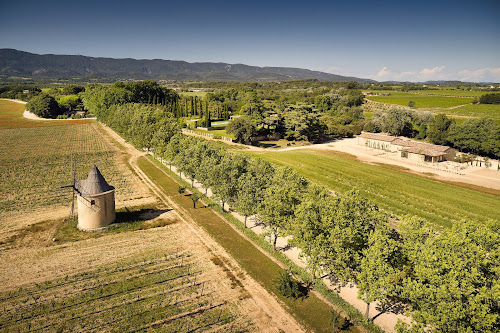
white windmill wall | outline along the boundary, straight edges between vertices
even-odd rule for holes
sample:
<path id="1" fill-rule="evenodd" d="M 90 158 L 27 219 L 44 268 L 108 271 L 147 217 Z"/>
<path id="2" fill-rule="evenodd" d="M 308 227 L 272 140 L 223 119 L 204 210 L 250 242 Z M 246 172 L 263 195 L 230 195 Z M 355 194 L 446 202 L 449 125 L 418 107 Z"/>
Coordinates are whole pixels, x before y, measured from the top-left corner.
<path id="1" fill-rule="evenodd" d="M 78 228 L 82 230 L 95 230 L 104 228 L 113 222 L 116 218 L 114 194 L 115 190 L 112 190 L 107 192 L 95 195 L 87 195 L 84 197 L 77 195 L 78 214 Z"/>

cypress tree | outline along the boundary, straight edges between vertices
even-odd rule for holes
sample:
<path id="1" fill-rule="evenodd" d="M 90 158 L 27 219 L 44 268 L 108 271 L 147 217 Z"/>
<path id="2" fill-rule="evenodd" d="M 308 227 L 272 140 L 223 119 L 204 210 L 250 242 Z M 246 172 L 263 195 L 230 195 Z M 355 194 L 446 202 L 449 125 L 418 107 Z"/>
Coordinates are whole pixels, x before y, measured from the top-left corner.
<path id="1" fill-rule="evenodd" d="M 208 129 L 211 125 L 210 116 L 210 114 L 208 110 L 208 103 L 206 103 L 205 121 L 205 125 Z"/>

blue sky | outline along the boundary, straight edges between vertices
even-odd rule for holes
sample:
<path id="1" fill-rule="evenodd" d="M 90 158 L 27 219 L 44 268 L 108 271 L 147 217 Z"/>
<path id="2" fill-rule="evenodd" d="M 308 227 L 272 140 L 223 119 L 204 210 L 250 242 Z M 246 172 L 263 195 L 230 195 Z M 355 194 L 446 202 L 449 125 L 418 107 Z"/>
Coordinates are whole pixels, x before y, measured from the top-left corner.
<path id="1" fill-rule="evenodd" d="M 119 58 L 184 60 L 190 62 L 216 62 L 239 63 L 261 66 L 280 66 L 297 67 L 379 80 L 420 81 L 450 79 L 500 82 L 500 1 L 493 0 L 461 1 L 376 1 L 270 1 L 148 1 L 87 1 L 83 2 L 27 0 L 0 5 L 0 48 L 13 48 L 35 53 L 72 54 Z"/>

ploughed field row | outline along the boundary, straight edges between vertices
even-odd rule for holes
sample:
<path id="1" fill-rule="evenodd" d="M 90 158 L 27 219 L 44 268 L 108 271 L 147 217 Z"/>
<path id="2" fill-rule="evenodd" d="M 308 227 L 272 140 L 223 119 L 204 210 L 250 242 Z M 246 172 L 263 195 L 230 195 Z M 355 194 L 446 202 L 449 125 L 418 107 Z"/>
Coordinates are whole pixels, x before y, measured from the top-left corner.
<path id="1" fill-rule="evenodd" d="M 83 125 L 8 129 L 0 130 L 0 186 L 0 212 L 0 216 L 5 213 L 31 210 L 57 205 L 70 205 L 71 191 L 60 189 L 59 186 L 71 184 L 73 179 L 71 163 L 76 153 L 76 160 L 78 164 L 76 178 L 85 179 L 92 165 L 95 162 L 110 184 L 117 189 L 117 198 L 134 195 L 134 188 L 117 164 L 118 152 L 102 136 L 96 124 L 81 124 Z"/>
<path id="2" fill-rule="evenodd" d="M 121 262 L 57 279 L 21 287 L 15 290 L 0 293 L 0 330 L 5 332 L 24 331 L 36 332 L 69 331 L 96 331 L 109 330 L 119 332 L 149 330 L 153 329 L 166 332 L 211 331 L 233 332 L 251 329 L 252 323 L 239 314 L 235 304 L 227 301 L 226 289 L 232 290 L 221 284 L 214 271 L 219 268 L 214 265 L 206 265 L 211 262 L 206 256 L 177 249 L 169 253 Z"/>
<path id="3" fill-rule="evenodd" d="M 338 193 L 342 193 L 352 189 L 356 189 L 383 209 L 399 217 L 409 214 L 423 218 L 437 225 L 449 227 L 454 221 L 464 219 L 475 219 L 481 221 L 491 219 L 496 220 L 500 214 L 500 197 L 442 183 L 414 175 L 339 157 L 327 153 L 299 151 L 289 151 L 278 153 L 252 153 L 271 162 L 289 166 L 297 170 L 301 175 Z"/>

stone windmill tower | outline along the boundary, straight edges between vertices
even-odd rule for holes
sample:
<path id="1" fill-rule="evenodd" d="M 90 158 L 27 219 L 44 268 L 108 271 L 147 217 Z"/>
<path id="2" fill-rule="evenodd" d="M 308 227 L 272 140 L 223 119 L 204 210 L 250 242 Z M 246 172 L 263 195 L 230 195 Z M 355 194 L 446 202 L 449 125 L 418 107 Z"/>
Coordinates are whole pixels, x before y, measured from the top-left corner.
<path id="1" fill-rule="evenodd" d="M 115 197 L 115 188 L 107 183 L 98 168 L 94 165 L 89 174 L 86 180 L 80 180 L 75 182 L 74 189 L 77 195 L 78 219 L 78 228 L 82 230 L 96 230 L 104 228 L 114 221 L 116 217 L 114 195 Z"/>

